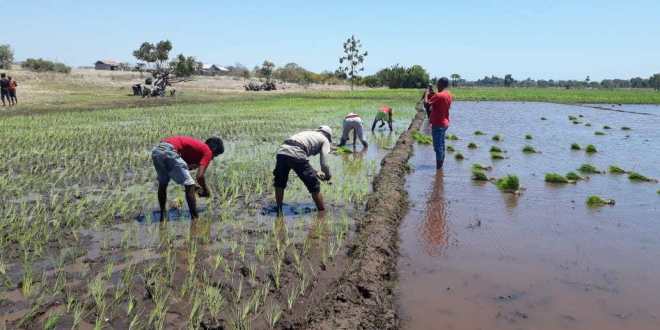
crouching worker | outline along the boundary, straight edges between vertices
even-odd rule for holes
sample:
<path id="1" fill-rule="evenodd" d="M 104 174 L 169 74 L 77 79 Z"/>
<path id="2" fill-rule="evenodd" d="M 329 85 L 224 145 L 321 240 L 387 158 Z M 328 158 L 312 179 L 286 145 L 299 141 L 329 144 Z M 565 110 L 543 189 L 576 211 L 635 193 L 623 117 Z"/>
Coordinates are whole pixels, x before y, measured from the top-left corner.
<path id="1" fill-rule="evenodd" d="M 332 129 L 327 126 L 321 126 L 317 130 L 300 132 L 286 139 L 277 151 L 275 168 L 273 172 L 274 176 L 274 183 L 278 216 L 282 214 L 284 191 L 287 185 L 290 170 L 293 170 L 296 174 L 303 182 L 310 193 L 316 205 L 318 211 L 324 211 L 324 204 L 320 189 L 319 179 L 326 181 L 331 180 L 331 174 L 327 162 L 331 147 Z M 308 157 L 312 156 L 320 154 L 320 164 L 322 173 L 317 173 L 308 161 Z"/>
<path id="2" fill-rule="evenodd" d="M 350 113 L 344 117 L 343 126 L 342 136 L 340 140 L 339 147 L 344 146 L 349 139 L 350 132 L 353 131 L 353 140 L 355 146 L 357 143 L 357 139 L 360 140 L 364 148 L 368 148 L 368 144 L 364 138 L 363 133 L 363 124 L 362 120 L 358 114 Z"/>
<path id="3" fill-rule="evenodd" d="M 205 180 L 205 173 L 210 163 L 216 156 L 221 155 L 224 151 L 223 141 L 218 137 L 212 137 L 203 142 L 194 138 L 185 136 L 174 136 L 162 140 L 152 151 L 152 160 L 157 173 L 158 181 L 158 198 L 161 212 L 160 220 L 164 221 L 166 212 L 167 190 L 170 179 L 185 187 L 185 194 L 191 217 L 193 220 L 198 218 L 195 193 L 197 192 L 200 197 L 210 197 L 210 192 Z M 196 180 L 192 178 L 189 171 L 197 168 Z"/>
<path id="4" fill-rule="evenodd" d="M 392 132 L 392 120 L 393 122 L 392 116 L 392 112 L 393 112 L 392 108 L 387 106 L 383 106 L 377 113 L 371 128 L 372 132 L 374 131 L 377 123 L 379 122 L 381 123 L 379 127 L 380 128 L 381 128 L 387 123 L 389 127 L 390 132 Z"/>

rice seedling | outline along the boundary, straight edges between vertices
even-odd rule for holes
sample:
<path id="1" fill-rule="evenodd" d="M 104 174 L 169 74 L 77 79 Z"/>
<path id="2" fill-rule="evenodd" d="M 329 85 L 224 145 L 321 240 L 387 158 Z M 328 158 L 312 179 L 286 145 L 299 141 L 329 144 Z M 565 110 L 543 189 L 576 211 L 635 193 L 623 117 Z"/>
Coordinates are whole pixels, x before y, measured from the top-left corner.
<path id="1" fill-rule="evenodd" d="M 548 118 L 544 117 L 539 118 L 543 121 L 548 120 L 546 119 Z"/>
<path id="2" fill-rule="evenodd" d="M 502 149 L 496 146 L 492 146 L 490 149 L 490 152 L 493 153 L 502 153 L 503 151 Z"/>
<path id="3" fill-rule="evenodd" d="M 594 166 L 595 165 L 588 164 L 584 163 L 586 164 L 582 164 L 578 169 L 578 171 L 583 173 L 590 174 L 599 174 L 603 173 Z"/>
<path id="4" fill-rule="evenodd" d="M 529 145 L 525 145 L 522 150 L 522 152 L 527 154 L 534 153 L 538 153 L 536 149 L 533 146 Z"/>
<path id="5" fill-rule="evenodd" d="M 463 153 L 457 152 L 454 157 L 455 157 L 455 159 L 459 161 L 464 160 L 464 156 L 461 154 Z"/>
<path id="6" fill-rule="evenodd" d="M 596 131 L 594 134 L 598 136 L 602 136 L 606 134 L 605 133 L 600 131 Z"/>
<path id="7" fill-rule="evenodd" d="M 266 319 L 271 329 L 274 329 L 281 316 L 282 312 L 281 307 L 275 302 L 270 304 L 272 305 L 266 311 Z"/>
<path id="8" fill-rule="evenodd" d="M 457 136 L 453 134 L 447 134 L 446 137 L 446 139 L 451 141 L 455 141 L 459 140 L 458 136 Z"/>
<path id="9" fill-rule="evenodd" d="M 345 146 L 338 146 L 335 151 L 336 153 L 341 155 L 342 154 L 351 154 L 352 152 L 353 151 L 349 148 Z M 413 134 L 413 138 L 414 138 L 417 140 L 415 137 L 415 134 Z"/>
<path id="10" fill-rule="evenodd" d="M 493 136 L 492 139 L 493 141 L 500 142 L 502 140 L 502 136 L 499 134 L 497 134 Z"/>
<path id="11" fill-rule="evenodd" d="M 471 168 L 474 170 L 484 171 L 488 171 L 492 170 L 492 167 L 490 166 L 486 166 L 478 163 L 474 163 Z"/>
<path id="12" fill-rule="evenodd" d="M 569 121 L 574 121 L 578 119 L 576 116 L 570 115 L 568 117 Z"/>
<path id="13" fill-rule="evenodd" d="M 504 155 L 500 154 L 502 153 L 495 152 L 491 152 L 490 155 L 492 160 L 501 160 L 505 159 Z"/>
<path id="14" fill-rule="evenodd" d="M 533 138 L 534 137 L 530 134 L 526 134 L 525 137 L 526 140 L 532 140 Z"/>
<path id="15" fill-rule="evenodd" d="M 581 149 L 580 145 L 576 143 L 572 143 L 571 146 L 571 150 L 577 150 L 575 151 L 581 150 Z"/>
<path id="16" fill-rule="evenodd" d="M 299 292 L 298 288 L 294 285 L 290 288 L 290 291 L 287 297 L 287 305 L 289 310 L 291 310 L 297 299 Z"/>
<path id="17" fill-rule="evenodd" d="M 593 125 L 590 123 L 586 123 L 585 125 L 586 127 L 590 127 Z"/>
<path id="18" fill-rule="evenodd" d="M 514 175 L 508 175 L 504 177 L 496 180 L 496 186 L 501 190 L 507 192 L 516 192 L 520 189 L 520 185 L 518 177 Z"/>
<path id="19" fill-rule="evenodd" d="M 545 176 L 545 182 L 552 183 L 558 183 L 560 184 L 569 183 L 569 180 L 565 177 L 557 173 L 546 173 Z"/>
<path id="20" fill-rule="evenodd" d="M 578 125 L 582 123 L 578 120 L 576 120 L 572 122 L 574 125 Z"/>
<path id="21" fill-rule="evenodd" d="M 628 177 L 630 181 L 647 182 L 655 182 L 658 180 L 651 178 L 647 177 L 639 173 L 633 171 L 629 171 L 631 172 L 628 172 Z"/>
<path id="22" fill-rule="evenodd" d="M 478 130 L 474 132 L 474 135 L 478 136 L 485 135 L 485 133 L 479 130 Z"/>
<path id="23" fill-rule="evenodd" d="M 601 197 L 596 195 L 592 195 L 587 198 L 586 203 L 589 207 L 597 207 L 607 205 L 615 205 L 615 200 L 611 199 L 604 199 Z"/>
<path id="24" fill-rule="evenodd" d="M 447 145 L 446 147 L 446 151 L 450 153 L 455 151 L 455 148 L 451 145 Z"/>
<path id="25" fill-rule="evenodd" d="M 598 152 L 595 146 L 591 144 L 588 144 L 585 149 L 586 153 L 590 154 Z"/>
<path id="26" fill-rule="evenodd" d="M 608 167 L 608 172 L 612 174 L 625 174 L 626 172 L 625 170 L 617 166 L 613 165 L 612 165 Z"/>
<path id="27" fill-rule="evenodd" d="M 627 131 L 632 129 L 631 128 L 626 126 L 622 126 L 624 127 L 621 127 L 621 130 Z"/>
<path id="28" fill-rule="evenodd" d="M 417 142 L 421 144 L 432 144 L 433 142 L 432 137 L 428 135 L 422 133 L 418 131 L 414 131 L 412 134 L 412 138 Z"/>
<path id="29" fill-rule="evenodd" d="M 584 180 L 584 178 L 578 174 L 574 172 L 568 172 L 565 177 L 566 177 L 566 179 L 570 181 L 575 182 L 582 180 Z"/>
<path id="30" fill-rule="evenodd" d="M 584 116 L 581 114 L 578 115 L 579 118 L 583 118 Z"/>
<path id="31" fill-rule="evenodd" d="M 479 181 L 488 181 L 489 179 L 485 173 L 481 170 L 475 169 L 473 167 L 472 172 L 472 180 Z"/>
<path id="32" fill-rule="evenodd" d="M 607 130 L 611 129 L 611 127 L 607 125 L 606 125 L 602 127 L 604 128 L 603 129 Z"/>
<path id="33" fill-rule="evenodd" d="M 225 304 L 225 300 L 218 288 L 211 286 L 206 286 L 204 290 L 205 305 L 206 305 L 210 315 L 215 320 L 219 319 L 221 313 Z M 201 300 L 196 300 L 196 302 L 200 302 L 201 306 Z"/>
<path id="34" fill-rule="evenodd" d="M 44 323 L 44 329 L 46 330 L 50 330 L 55 329 L 58 323 L 61 316 L 62 315 L 56 312 L 54 313 L 49 313 L 48 317 Z"/>
<path id="35" fill-rule="evenodd" d="M 478 145 L 476 143 L 472 142 L 471 142 L 466 146 L 470 149 L 477 149 L 478 147 Z"/>

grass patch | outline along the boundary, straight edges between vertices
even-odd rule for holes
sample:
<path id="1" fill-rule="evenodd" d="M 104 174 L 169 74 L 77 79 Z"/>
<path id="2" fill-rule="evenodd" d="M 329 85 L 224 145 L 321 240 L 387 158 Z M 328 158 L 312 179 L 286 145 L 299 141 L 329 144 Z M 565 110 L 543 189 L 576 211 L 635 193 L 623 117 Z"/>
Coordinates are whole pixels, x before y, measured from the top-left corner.
<path id="1" fill-rule="evenodd" d="M 497 180 L 495 184 L 500 190 L 510 192 L 514 192 L 519 190 L 520 186 L 519 180 L 517 176 L 513 175 L 508 175 L 504 177 Z"/>
<path id="2" fill-rule="evenodd" d="M 626 172 L 625 170 L 617 166 L 612 165 L 608 167 L 608 172 L 612 174 L 625 174 Z"/>
<path id="3" fill-rule="evenodd" d="M 477 149 L 478 147 L 478 145 L 476 143 L 472 142 L 471 142 L 466 146 L 470 149 Z"/>
<path id="4" fill-rule="evenodd" d="M 572 143 L 571 146 L 571 150 L 579 150 L 577 151 L 581 150 L 581 149 L 580 145 L 576 143 Z"/>
<path id="5" fill-rule="evenodd" d="M 479 130 L 478 130 L 474 132 L 474 135 L 479 136 L 485 135 L 485 133 Z"/>
<path id="6" fill-rule="evenodd" d="M 532 140 L 533 138 L 534 137 L 530 134 L 526 134 L 525 137 L 526 140 Z"/>
<path id="7" fill-rule="evenodd" d="M 455 148 L 451 145 L 447 145 L 446 147 L 446 151 L 451 153 L 452 152 L 456 151 L 455 150 Z"/>
<path id="8" fill-rule="evenodd" d="M 602 136 L 606 134 L 605 133 L 600 131 L 596 131 L 594 134 L 598 136 Z"/>
<path id="9" fill-rule="evenodd" d="M 489 166 L 485 166 L 483 165 L 478 163 L 474 163 L 471 168 L 472 168 L 472 170 L 485 171 L 489 171 L 493 168 Z"/>
<path id="10" fill-rule="evenodd" d="M 537 153 L 537 151 L 533 146 L 529 145 L 525 145 L 522 150 L 524 154 L 525 153 L 528 154 Z"/>
<path id="11" fill-rule="evenodd" d="M 502 149 L 496 146 L 492 146 L 490 149 L 490 152 L 493 153 L 502 153 L 503 151 Z"/>
<path id="12" fill-rule="evenodd" d="M 569 180 L 565 177 L 557 173 L 549 173 L 545 174 L 545 182 L 552 183 L 558 183 L 562 184 L 569 183 Z"/>
<path id="13" fill-rule="evenodd" d="M 412 134 L 412 138 L 417 142 L 421 144 L 431 144 L 433 141 L 431 136 L 424 134 L 418 131 L 414 131 Z"/>
<path id="14" fill-rule="evenodd" d="M 500 142 L 502 140 L 502 136 L 499 134 L 495 135 L 492 138 L 493 141 Z"/>
<path id="15" fill-rule="evenodd" d="M 570 172 L 566 174 L 566 179 L 568 179 L 570 181 L 575 181 L 573 182 L 584 180 L 584 178 L 578 174 L 574 172 Z"/>
<path id="16" fill-rule="evenodd" d="M 594 145 L 590 144 L 585 148 L 585 150 L 586 152 L 591 154 L 592 153 L 596 153 L 598 152 L 596 147 Z"/>
<path id="17" fill-rule="evenodd" d="M 629 180 L 633 181 L 642 182 L 655 182 L 656 180 L 645 176 L 639 173 L 631 171 L 631 172 L 628 173 L 628 176 Z"/>
<path id="18" fill-rule="evenodd" d="M 461 161 L 459 160 L 464 160 L 464 156 L 461 154 L 463 153 L 457 152 L 454 157 L 456 158 L 454 159 Z"/>
<path id="19" fill-rule="evenodd" d="M 485 173 L 481 170 L 475 169 L 473 167 L 472 172 L 472 180 L 479 181 L 489 181 L 489 179 Z"/>
<path id="20" fill-rule="evenodd" d="M 615 205 L 615 201 L 612 199 L 604 199 L 599 196 L 595 195 L 592 195 L 587 198 L 586 203 L 589 207 L 597 207 L 607 205 Z"/>
<path id="21" fill-rule="evenodd" d="M 588 164 L 582 164 L 578 169 L 579 172 L 589 174 L 601 174 L 601 170 L 600 172 L 594 165 Z"/>

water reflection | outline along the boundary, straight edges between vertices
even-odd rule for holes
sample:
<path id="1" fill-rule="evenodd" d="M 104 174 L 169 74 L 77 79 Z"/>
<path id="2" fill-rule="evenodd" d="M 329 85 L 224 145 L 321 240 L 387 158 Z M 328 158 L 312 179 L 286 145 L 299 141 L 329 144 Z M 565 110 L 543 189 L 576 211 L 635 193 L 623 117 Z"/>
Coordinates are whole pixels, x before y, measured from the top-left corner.
<path id="1" fill-rule="evenodd" d="M 424 248 L 428 255 L 435 256 L 442 255 L 447 245 L 448 238 L 447 221 L 446 202 L 444 198 L 444 175 L 442 171 L 436 171 L 432 192 L 427 202 L 426 214 L 424 222 L 422 226 L 422 237 L 424 241 Z"/>

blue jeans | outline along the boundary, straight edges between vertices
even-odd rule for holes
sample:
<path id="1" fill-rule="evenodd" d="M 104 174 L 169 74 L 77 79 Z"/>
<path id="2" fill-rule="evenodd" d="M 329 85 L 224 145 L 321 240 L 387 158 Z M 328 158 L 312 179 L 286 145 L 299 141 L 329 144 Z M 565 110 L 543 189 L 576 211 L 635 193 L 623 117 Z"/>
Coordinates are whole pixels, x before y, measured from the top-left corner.
<path id="1" fill-rule="evenodd" d="M 436 156 L 436 161 L 440 167 L 443 164 L 445 155 L 445 135 L 447 128 L 445 127 L 433 127 L 432 130 L 433 145 Z"/>

